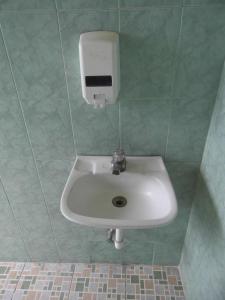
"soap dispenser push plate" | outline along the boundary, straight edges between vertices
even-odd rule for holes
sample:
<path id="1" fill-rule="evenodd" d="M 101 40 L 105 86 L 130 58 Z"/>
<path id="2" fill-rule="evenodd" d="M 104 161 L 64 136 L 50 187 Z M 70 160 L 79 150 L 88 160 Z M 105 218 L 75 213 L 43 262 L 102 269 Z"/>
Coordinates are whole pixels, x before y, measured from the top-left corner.
<path id="1" fill-rule="evenodd" d="M 98 107 L 102 107 L 106 104 L 111 104 L 115 103 L 119 93 L 120 85 L 120 75 L 119 52 L 119 37 L 116 32 L 102 31 L 98 31 L 94 32 L 89 32 L 81 34 L 79 44 L 79 49 L 80 69 L 81 75 L 82 95 L 88 104 L 92 104 Z"/>

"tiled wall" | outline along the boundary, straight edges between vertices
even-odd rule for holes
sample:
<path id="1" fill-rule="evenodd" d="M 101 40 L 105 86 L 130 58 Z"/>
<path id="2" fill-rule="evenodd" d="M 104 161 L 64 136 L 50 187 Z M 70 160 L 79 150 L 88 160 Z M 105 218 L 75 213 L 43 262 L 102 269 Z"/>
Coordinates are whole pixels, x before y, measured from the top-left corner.
<path id="1" fill-rule="evenodd" d="M 225 67 L 221 79 L 220 86 L 207 140 L 197 187 L 197 194 L 194 202 L 184 246 L 183 255 L 181 262 L 181 268 L 183 275 L 184 283 L 186 286 L 187 300 L 195 300 L 199 299 L 214 300 L 225 300 L 225 279 L 224 275 L 225 263 L 225 220 L 224 216 L 225 210 L 225 174 L 224 170 L 225 162 L 225 154 L 224 150 L 225 144 Z"/>
<path id="2" fill-rule="evenodd" d="M 185 0 L 156 0 L 56 0 L 6 0 L 0 2 L 0 21 L 1 25 L 0 48 L 0 175 L 1 179 L 0 194 L 0 236 L 0 260 L 77 261 L 178 264 L 187 225 L 197 172 L 201 158 L 225 53 L 225 6 L 223 1 Z M 111 154 L 120 142 L 127 153 L 136 155 L 159 154 L 164 157 L 175 187 L 179 204 L 179 215 L 173 223 L 159 229 L 126 232 L 126 247 L 118 253 L 106 240 L 106 232 L 73 224 L 63 218 L 59 210 L 59 201 L 63 187 L 76 154 Z M 101 110 L 95 110 L 87 105 L 81 97 L 78 54 L 78 41 L 80 33 L 95 30 L 111 30 L 120 32 L 121 70 L 121 90 L 119 103 Z"/>

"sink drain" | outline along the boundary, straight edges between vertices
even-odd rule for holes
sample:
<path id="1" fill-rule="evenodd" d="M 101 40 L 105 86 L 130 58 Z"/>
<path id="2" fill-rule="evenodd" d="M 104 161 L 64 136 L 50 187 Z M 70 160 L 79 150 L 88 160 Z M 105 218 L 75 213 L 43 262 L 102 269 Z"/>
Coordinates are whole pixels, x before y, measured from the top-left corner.
<path id="1" fill-rule="evenodd" d="M 125 197 L 121 196 L 117 196 L 113 198 L 112 201 L 113 205 L 116 207 L 122 207 L 126 206 L 127 202 L 127 199 Z"/>

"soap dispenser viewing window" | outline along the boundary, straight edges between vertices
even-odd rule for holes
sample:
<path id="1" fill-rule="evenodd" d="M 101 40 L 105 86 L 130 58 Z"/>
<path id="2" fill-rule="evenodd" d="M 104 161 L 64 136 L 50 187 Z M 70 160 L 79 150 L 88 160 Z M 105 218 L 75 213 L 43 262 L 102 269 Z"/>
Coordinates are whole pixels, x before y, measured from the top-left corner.
<path id="1" fill-rule="evenodd" d="M 119 53 L 119 37 L 117 33 L 108 31 L 98 31 L 94 32 L 89 32 L 81 34 L 79 44 L 79 49 L 80 69 L 81 75 L 82 95 L 88 104 L 92 104 L 96 107 L 103 107 L 107 104 L 111 104 L 115 103 L 119 93 L 120 85 L 120 76 Z"/>

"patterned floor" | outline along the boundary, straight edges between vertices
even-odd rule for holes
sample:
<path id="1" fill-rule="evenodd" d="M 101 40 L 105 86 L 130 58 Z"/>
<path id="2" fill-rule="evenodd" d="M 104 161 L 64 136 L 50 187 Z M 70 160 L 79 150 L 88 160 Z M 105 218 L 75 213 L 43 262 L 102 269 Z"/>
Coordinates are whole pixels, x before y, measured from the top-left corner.
<path id="1" fill-rule="evenodd" d="M 127 299 L 154 300 L 184 300 L 184 294 L 178 268 L 174 267 L 151 266 L 145 265 L 127 265 L 127 266 L 108 264 L 61 264 L 47 263 L 43 264 L 33 263 L 21 263 L 10 262 L 6 263 L 0 263 L 0 299 L 9 300 L 74 300 L 78 299 L 91 300 L 108 300 L 112 299 L 119 300 Z"/>

